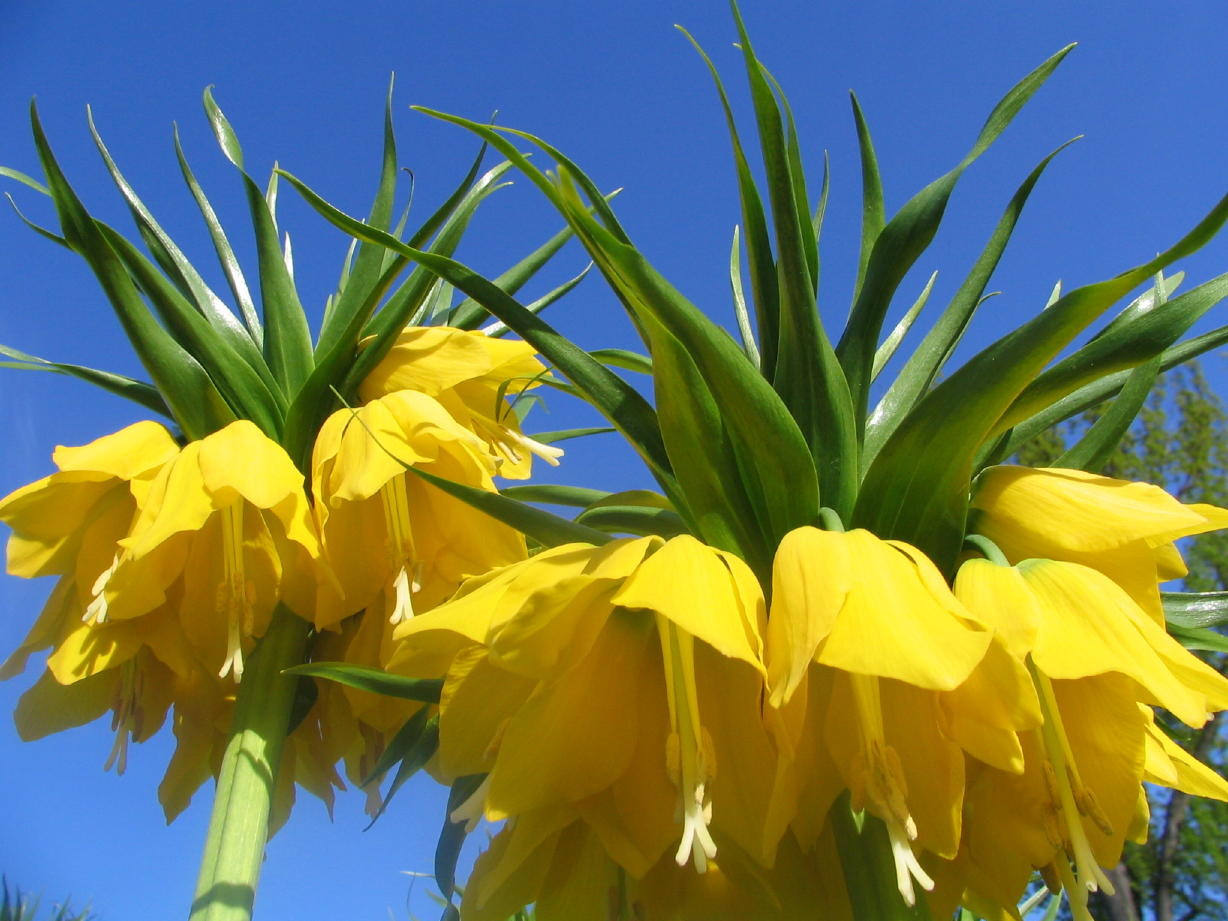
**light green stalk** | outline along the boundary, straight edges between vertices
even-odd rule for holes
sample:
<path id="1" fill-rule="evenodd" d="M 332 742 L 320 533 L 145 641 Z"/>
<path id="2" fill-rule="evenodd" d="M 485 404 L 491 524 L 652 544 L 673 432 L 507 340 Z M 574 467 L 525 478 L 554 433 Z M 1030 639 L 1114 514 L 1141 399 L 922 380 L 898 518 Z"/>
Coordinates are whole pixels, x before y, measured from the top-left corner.
<path id="1" fill-rule="evenodd" d="M 239 687 L 233 724 L 221 766 L 190 921 L 250 921 L 268 833 L 270 811 L 298 678 L 282 675 L 282 669 L 302 663 L 310 625 L 282 606 L 278 608 L 269 628 L 248 663 Z"/>

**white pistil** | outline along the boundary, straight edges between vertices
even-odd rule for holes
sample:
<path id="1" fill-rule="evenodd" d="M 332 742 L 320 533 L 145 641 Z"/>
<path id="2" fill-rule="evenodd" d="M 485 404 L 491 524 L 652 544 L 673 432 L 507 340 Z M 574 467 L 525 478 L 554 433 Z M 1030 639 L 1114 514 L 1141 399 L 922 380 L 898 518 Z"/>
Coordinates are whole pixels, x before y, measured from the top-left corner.
<path id="1" fill-rule="evenodd" d="M 1059 855 L 1055 861 L 1059 875 L 1068 894 L 1076 921 L 1091 921 L 1087 909 L 1087 892 L 1102 890 L 1111 896 L 1116 891 L 1096 860 L 1081 817 L 1085 813 L 1101 831 L 1111 835 L 1112 829 L 1091 792 L 1081 783 L 1051 681 L 1037 670 L 1029 660 L 1028 666 L 1039 695 L 1044 719 L 1040 730 L 1046 756 L 1052 768 L 1045 773 L 1051 797 L 1056 792 L 1054 804 L 1062 830 L 1067 855 Z M 1075 869 L 1073 876 L 1065 863 L 1067 858 L 1073 858 Z"/>
<path id="2" fill-rule="evenodd" d="M 218 586 L 216 604 L 219 615 L 224 617 L 227 627 L 227 654 L 218 676 L 223 677 L 232 672 L 235 681 L 240 682 L 244 668 L 241 644 L 243 632 L 253 629 L 252 590 L 246 579 L 243 555 L 243 502 L 236 502 L 220 510 L 223 550 L 223 582 Z"/>
<path id="3" fill-rule="evenodd" d="M 717 848 L 709 829 L 713 813 L 707 783 L 715 773 L 715 761 L 710 738 L 700 723 L 694 668 L 694 638 L 658 614 L 656 619 L 663 657 L 671 731 L 666 748 L 667 771 L 679 792 L 677 816 L 683 822 L 683 832 L 674 858 L 680 867 L 690 860 L 699 874 L 706 872 L 709 860 L 715 857 Z"/>
<path id="4" fill-rule="evenodd" d="M 141 729 L 142 713 L 140 706 L 140 697 L 143 689 L 141 675 L 134 661 L 129 660 L 120 667 L 120 678 L 116 688 L 112 706 L 112 720 L 111 727 L 115 734 L 115 738 L 112 748 L 104 765 L 104 771 L 109 770 L 114 765 L 119 775 L 125 773 L 129 738 L 138 735 Z"/>
<path id="5" fill-rule="evenodd" d="M 551 466 L 558 466 L 560 457 L 565 453 L 563 449 L 544 444 L 508 427 L 504 426 L 502 430 L 504 449 L 513 463 L 517 463 L 522 458 L 516 450 L 516 446 L 524 449 L 543 460 Z"/>
<path id="6" fill-rule="evenodd" d="M 417 559 L 410 519 L 408 497 L 404 475 L 397 475 L 381 487 L 380 494 L 383 507 L 387 537 L 387 550 L 390 563 L 395 572 L 392 584 L 394 595 L 394 606 L 389 622 L 395 625 L 414 616 L 412 594 L 420 590 L 423 564 Z"/>
<path id="7" fill-rule="evenodd" d="M 108 603 L 105 593 L 108 584 L 120 564 L 121 558 L 121 552 L 116 552 L 109 567 L 102 571 L 96 579 L 91 588 L 91 599 L 86 608 L 82 618 L 85 623 L 101 624 L 106 622 L 108 611 Z"/>
<path id="8" fill-rule="evenodd" d="M 871 811 L 883 821 L 888 831 L 896 874 L 897 888 L 906 904 L 911 907 L 916 903 L 914 881 L 927 891 L 934 889 L 934 881 L 919 864 L 911 844 L 919 833 L 907 805 L 907 789 L 898 755 L 885 739 L 878 679 L 871 676 L 849 675 L 861 734 L 860 770 L 864 773 L 864 787 L 861 795 L 873 807 Z"/>

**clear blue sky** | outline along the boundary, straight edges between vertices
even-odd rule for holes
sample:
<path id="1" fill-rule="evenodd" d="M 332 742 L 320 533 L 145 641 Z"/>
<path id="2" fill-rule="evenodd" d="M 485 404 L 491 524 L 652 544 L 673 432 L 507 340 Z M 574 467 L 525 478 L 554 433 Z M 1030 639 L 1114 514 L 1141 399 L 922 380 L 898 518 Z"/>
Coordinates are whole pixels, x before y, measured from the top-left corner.
<path id="1" fill-rule="evenodd" d="M 476 145 L 462 131 L 408 111 L 411 102 L 524 128 L 552 140 L 606 188 L 625 187 L 616 208 L 635 241 L 682 291 L 723 321 L 729 317 L 726 265 L 737 209 L 724 124 L 705 69 L 673 24 L 685 24 L 725 70 L 736 99 L 744 100 L 730 15 L 720 0 L 632 0 L 600 5 L 559 0 L 350 3 L 171 3 L 8 0 L 0 43 L 0 164 L 38 173 L 26 113 L 34 94 L 62 165 L 94 212 L 121 227 L 128 219 L 87 137 L 83 108 L 88 102 L 113 155 L 162 222 L 203 267 L 210 252 L 173 158 L 170 125 L 178 122 L 190 160 L 231 227 L 245 226 L 240 185 L 213 143 L 200 109 L 200 91 L 210 83 L 244 144 L 249 170 L 263 178 L 275 159 L 348 212 L 365 213 L 377 170 L 384 94 L 390 71 L 397 73 L 396 116 L 402 162 L 416 172 L 418 213 L 425 216 L 462 172 Z M 970 341 L 981 342 L 1038 311 L 1058 277 L 1070 286 L 1095 281 L 1145 260 L 1180 237 L 1226 191 L 1228 118 L 1221 103 L 1228 70 L 1221 42 L 1228 14 L 1220 3 L 1058 2 L 815 2 L 811 0 L 745 0 L 745 12 L 758 52 L 788 91 L 816 177 L 824 148 L 830 150 L 834 182 L 823 253 L 823 305 L 829 326 L 838 329 L 851 292 L 859 213 L 858 168 L 846 90 L 856 89 L 876 138 L 890 211 L 962 158 L 995 100 L 1021 76 L 1070 40 L 1082 45 L 957 189 L 943 234 L 902 289 L 900 311 L 937 267 L 936 306 L 953 293 L 1018 183 L 1039 159 L 1075 134 L 1087 136 L 1053 163 L 1035 193 L 993 287 L 1005 293 L 988 304 Z M 101 772 L 111 737 L 103 724 L 23 745 L 6 717 L 0 720 L 0 871 L 25 888 L 92 901 L 101 918 L 130 921 L 185 915 L 207 820 L 208 791 L 169 829 L 162 820 L 154 791 L 170 749 L 164 737 L 133 750 L 124 778 Z M 422 880 L 409 903 L 405 871 L 429 871 L 440 793 L 424 783 L 406 790 L 375 829 L 364 834 L 361 796 L 342 796 L 331 825 L 321 805 L 307 796 L 270 848 L 257 909 L 263 919 L 373 919 L 435 916 Z M 51 358 L 131 373 L 139 372 L 109 308 L 80 260 L 39 239 L 9 213 L 0 214 L 0 342 Z M 53 445 L 84 443 L 138 418 L 132 405 L 49 375 L 0 373 L 0 494 L 48 473 Z M 523 180 L 485 205 L 460 256 L 488 273 L 499 272 L 558 223 Z M 337 276 L 345 243 L 284 189 L 281 218 L 292 235 L 300 292 L 315 317 Z M 587 346 L 632 345 L 628 327 L 612 299 L 593 278 L 553 311 L 553 321 Z M 609 438 L 572 448 L 558 479 L 619 489 L 647 482 L 635 459 Z M 0 576 L 0 656 L 20 642 L 49 587 Z M 1197 282 L 1228 269 L 1228 236 L 1183 265 Z M 53 223 L 47 204 L 21 186 L 5 182 L 29 216 Z M 538 427 L 560 429 L 584 417 L 556 399 Z M 0 686 L 0 711 L 9 712 L 34 672 Z M 586 259 L 572 248 L 552 271 L 554 283 L 581 269 Z M 1208 359 L 1213 381 L 1225 382 L 1221 358 Z"/>

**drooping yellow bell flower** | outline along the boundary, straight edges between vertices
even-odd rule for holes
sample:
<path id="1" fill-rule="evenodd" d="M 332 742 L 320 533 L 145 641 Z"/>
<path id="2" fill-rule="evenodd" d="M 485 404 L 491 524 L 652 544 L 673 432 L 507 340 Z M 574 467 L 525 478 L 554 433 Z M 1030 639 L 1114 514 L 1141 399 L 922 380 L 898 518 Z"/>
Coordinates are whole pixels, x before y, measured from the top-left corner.
<path id="1" fill-rule="evenodd" d="M 417 675 L 449 670 L 440 704 L 440 769 L 445 776 L 490 773 L 482 787 L 456 815 L 501 820 L 560 805 L 577 810 L 613 860 L 635 877 L 643 876 L 672 845 L 674 860 L 703 872 L 717 852 L 712 829 L 718 829 L 764 865 L 781 833 L 765 834 L 765 810 L 775 769 L 775 754 L 759 713 L 763 676 L 759 650 L 765 602 L 753 576 L 741 560 L 688 538 L 617 540 L 601 548 L 569 544 L 503 569 L 464 587 L 454 600 L 401 625 L 395 636 L 404 643 L 391 668 Z"/>
<path id="2" fill-rule="evenodd" d="M 765 868 L 727 839 L 720 840 L 721 857 L 711 861 L 703 875 L 663 854 L 643 878 L 633 878 L 610 860 L 598 835 L 572 810 L 557 806 L 531 811 L 504 827 L 478 859 L 464 890 L 461 912 L 466 921 L 501 921 L 532 902 L 539 921 L 605 921 L 612 917 L 634 918 L 638 921 L 851 921 L 852 917 L 831 834 L 824 835 L 818 856 L 803 853 L 790 835 L 782 841 L 772 868 Z"/>
<path id="3" fill-rule="evenodd" d="M 317 562 L 319 547 L 301 476 L 284 450 L 249 421 L 239 420 L 199 441 L 192 442 L 161 469 L 147 491 L 129 535 L 120 542 L 121 558 L 100 589 L 107 619 L 128 619 L 165 609 L 167 594 L 177 585 L 182 596 L 176 614 L 199 659 L 221 676 L 242 677 L 244 654 L 264 632 L 278 603 L 308 615 L 314 607 L 322 574 Z"/>
<path id="4" fill-rule="evenodd" d="M 1087 892 L 1113 888 L 1100 868 L 1116 865 L 1125 841 L 1136 830 L 1145 835 L 1147 823 L 1137 820 L 1143 779 L 1210 796 L 1228 794 L 1228 785 L 1216 785 L 1211 774 L 1158 739 L 1149 708 L 1161 705 L 1191 726 L 1202 726 L 1210 711 L 1228 708 L 1228 681 L 1180 646 L 1113 580 L 1099 570 L 1071 562 L 1031 559 L 1013 567 L 975 558 L 962 564 L 955 582 L 956 596 L 997 630 L 1014 653 L 1025 657 L 1045 715 L 1041 728 L 1023 735 L 1026 770 L 1016 776 L 985 766 L 969 789 L 964 851 L 960 856 L 981 896 L 1008 906 L 1019 897 L 1033 868 L 1043 868 L 1066 889 L 1076 919 L 1088 921 Z"/>
<path id="5" fill-rule="evenodd" d="M 784 536 L 774 560 L 772 608 L 767 630 L 769 702 L 781 712 L 790 766 L 776 795 L 795 798 L 793 829 L 805 847 L 816 841 L 829 809 L 842 788 L 850 791 L 854 808 L 865 808 L 885 822 L 890 838 L 899 891 L 910 905 L 915 899 L 914 882 L 928 889 L 933 883 L 917 859 L 920 849 L 953 858 L 959 848 L 965 751 L 977 752 L 1009 769 L 1023 769 L 1015 731 L 1039 721 L 1023 668 L 993 639 L 990 629 L 956 600 L 933 564 L 919 550 L 898 541 L 883 541 L 863 529 L 842 533 L 803 527 Z"/>
<path id="6" fill-rule="evenodd" d="M 1124 588 L 1159 624 L 1164 622 L 1158 587 L 1161 582 L 1184 576 L 1188 572 L 1174 543 L 1179 538 L 1228 527 L 1228 510 L 1205 504 L 1185 505 L 1157 486 L 1105 477 L 1080 470 L 999 466 L 986 469 L 979 476 L 974 487 L 969 531 L 985 535 L 995 542 L 1013 564 L 1032 558 L 1072 561 L 1100 570 Z"/>
<path id="7" fill-rule="evenodd" d="M 457 422 L 479 436 L 499 463 L 499 475 L 518 480 L 529 477 L 532 454 L 555 466 L 563 450 L 537 442 L 523 434 L 509 400 L 536 386 L 545 368 L 527 343 L 488 336 L 481 332 L 444 327 L 410 327 L 402 331 L 391 350 L 362 383 L 359 393 L 364 403 L 403 389 L 421 393 L 436 399 Z"/>
<path id="8" fill-rule="evenodd" d="M 127 535 L 138 510 L 138 500 L 146 494 L 156 473 L 179 452 L 178 446 L 164 427 L 152 422 L 139 422 L 81 447 L 57 447 L 52 457 L 60 471 L 19 489 L 0 500 L 0 517 L 13 531 L 8 543 L 8 572 L 28 578 L 54 574 L 61 577 L 25 641 L 0 668 L 0 679 L 21 672 L 29 653 L 52 646 L 81 620 L 105 620 L 106 599 L 102 590 L 121 553 L 119 542 Z"/>
<path id="9" fill-rule="evenodd" d="M 402 389 L 353 410 L 340 410 L 327 420 L 318 435 L 313 458 L 313 494 L 325 554 L 340 584 L 341 598 L 317 605 L 314 622 L 323 629 L 380 601 L 382 620 L 394 625 L 450 596 L 465 578 L 525 557 L 524 538 L 512 529 L 426 483 L 405 468 L 409 465 L 450 480 L 493 491 L 496 466 L 480 439 L 457 422 L 433 397 Z"/>

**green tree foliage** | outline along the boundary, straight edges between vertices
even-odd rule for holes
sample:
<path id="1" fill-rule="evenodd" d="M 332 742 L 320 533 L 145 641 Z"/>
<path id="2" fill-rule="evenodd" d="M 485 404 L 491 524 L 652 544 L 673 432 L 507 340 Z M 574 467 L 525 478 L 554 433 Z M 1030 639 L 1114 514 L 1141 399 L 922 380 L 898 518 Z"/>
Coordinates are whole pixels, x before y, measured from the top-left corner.
<path id="1" fill-rule="evenodd" d="M 1123 862 L 1111 875 L 1120 890 L 1115 897 L 1098 896 L 1097 917 L 1110 921 L 1228 921 L 1228 804 L 1188 797 L 1180 792 L 1148 788 L 1152 831 L 1145 845 L 1128 845 Z M 1221 400 L 1212 392 L 1198 363 L 1190 361 L 1161 377 L 1132 428 L 1099 472 L 1123 479 L 1147 481 L 1160 485 L 1186 503 L 1202 502 L 1228 507 L 1228 415 Z M 1187 591 L 1212 591 L 1228 589 L 1228 533 L 1218 532 L 1181 542 L 1189 572 L 1181 588 Z M 1178 742 L 1223 774 L 1228 772 L 1228 721 L 1218 717 L 1196 731 L 1163 717 L 1164 726 Z M 1099 417 L 1106 407 L 1099 407 L 1042 434 L 1017 453 L 1017 462 L 1033 466 L 1049 465 Z M 1224 656 L 1207 656 L 1222 672 L 1228 665 Z"/>

